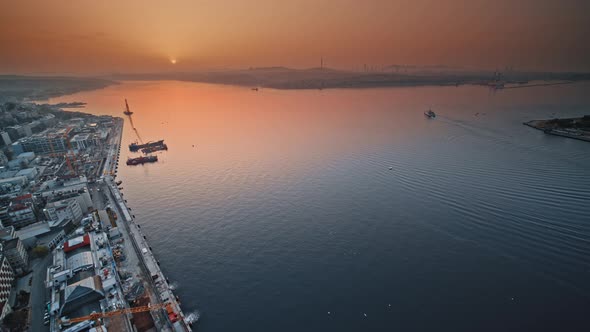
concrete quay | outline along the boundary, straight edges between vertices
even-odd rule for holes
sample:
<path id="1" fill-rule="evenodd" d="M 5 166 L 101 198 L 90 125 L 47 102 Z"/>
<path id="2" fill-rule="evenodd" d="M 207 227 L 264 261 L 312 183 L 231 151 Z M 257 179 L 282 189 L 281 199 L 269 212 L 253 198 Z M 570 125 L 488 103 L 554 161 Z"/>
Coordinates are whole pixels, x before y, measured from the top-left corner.
<path id="1" fill-rule="evenodd" d="M 151 304 L 162 303 L 169 303 L 177 316 L 176 318 L 166 315 L 163 310 L 153 311 L 152 315 L 160 331 L 192 331 L 189 321 L 183 312 L 179 302 L 172 290 L 167 279 L 159 267 L 159 263 L 141 231 L 140 225 L 138 225 L 115 181 L 122 137 L 123 121 L 118 119 L 115 142 L 110 146 L 107 159 L 104 163 L 102 189 L 107 196 L 109 203 L 119 216 L 117 223 L 127 243 L 131 242 L 140 267 L 148 285 L 146 289 L 150 295 Z"/>

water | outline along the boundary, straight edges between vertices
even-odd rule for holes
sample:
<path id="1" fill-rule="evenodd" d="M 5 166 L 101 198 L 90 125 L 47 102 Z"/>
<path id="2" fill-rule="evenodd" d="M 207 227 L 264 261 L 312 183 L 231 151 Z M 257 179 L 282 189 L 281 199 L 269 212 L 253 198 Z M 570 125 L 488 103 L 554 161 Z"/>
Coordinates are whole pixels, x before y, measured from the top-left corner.
<path id="1" fill-rule="evenodd" d="M 590 322 L 590 143 L 550 136 L 522 125 L 523 120 L 590 114 L 590 84 L 582 84 L 509 90 L 492 93 L 480 87 L 434 87 L 383 89 L 303 91 L 251 90 L 246 88 L 166 81 L 162 82 L 127 82 L 110 88 L 53 99 L 57 101 L 86 101 L 88 112 L 122 116 L 125 97 L 129 100 L 135 123 L 143 140 L 166 139 L 170 151 L 159 154 L 158 164 L 119 168 L 124 192 L 167 276 L 178 285 L 177 291 L 187 312 L 200 311 L 198 331 L 416 331 L 437 330 L 462 331 L 585 330 Z M 126 120 L 123 145 L 137 139 Z M 434 120 L 425 119 L 422 112 L 430 106 L 440 115 Z"/>

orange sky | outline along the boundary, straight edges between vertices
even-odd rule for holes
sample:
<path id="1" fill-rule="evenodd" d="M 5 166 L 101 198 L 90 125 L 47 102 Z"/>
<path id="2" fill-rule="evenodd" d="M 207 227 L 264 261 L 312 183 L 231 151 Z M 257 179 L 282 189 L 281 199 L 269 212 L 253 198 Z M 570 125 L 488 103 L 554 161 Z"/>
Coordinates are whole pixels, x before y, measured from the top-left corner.
<path id="1" fill-rule="evenodd" d="M 492 68 L 509 65 L 524 69 L 571 70 L 590 70 L 590 18 L 590 0 L 408 0 L 301 0 L 291 1 L 269 0 L 168 1 L 134 0 L 50 0 L 0 1 L 0 73 L 95 73 L 171 71 L 262 66 L 315 67 L 323 56 L 328 66 L 345 69 L 360 68 L 364 63 L 375 66 L 395 64 L 439 64 L 473 66 Z M 170 59 L 177 59 L 174 66 Z"/>

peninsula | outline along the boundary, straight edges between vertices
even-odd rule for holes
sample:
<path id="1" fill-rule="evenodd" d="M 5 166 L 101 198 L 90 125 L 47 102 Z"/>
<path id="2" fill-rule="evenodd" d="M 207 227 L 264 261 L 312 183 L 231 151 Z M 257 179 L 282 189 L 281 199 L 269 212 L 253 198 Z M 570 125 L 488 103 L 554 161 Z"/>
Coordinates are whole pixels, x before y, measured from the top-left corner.
<path id="1" fill-rule="evenodd" d="M 571 138 L 590 142 L 590 115 L 586 115 L 578 118 L 566 118 L 558 119 L 558 118 L 546 120 L 534 120 L 523 123 L 523 124 L 536 129 L 542 130 L 547 134 Z"/>

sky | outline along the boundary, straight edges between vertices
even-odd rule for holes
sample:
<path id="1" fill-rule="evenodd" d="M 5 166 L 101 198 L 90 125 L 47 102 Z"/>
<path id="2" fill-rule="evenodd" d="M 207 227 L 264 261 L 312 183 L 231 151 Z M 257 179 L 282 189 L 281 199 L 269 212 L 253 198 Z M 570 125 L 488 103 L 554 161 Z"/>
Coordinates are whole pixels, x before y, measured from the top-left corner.
<path id="1" fill-rule="evenodd" d="M 194 0 L 190 1 L 114 0 L 37 0 L 2 1 L 0 5 L 0 74 L 96 74 L 206 70 L 210 69 L 279 66 L 298 68 L 318 67 L 322 57 L 327 67 L 343 69 L 360 69 L 365 64 L 378 67 L 396 64 L 462 66 L 494 69 L 511 66 L 517 69 L 590 71 L 590 0 L 299 0 L 291 1 L 269 0 Z"/>

